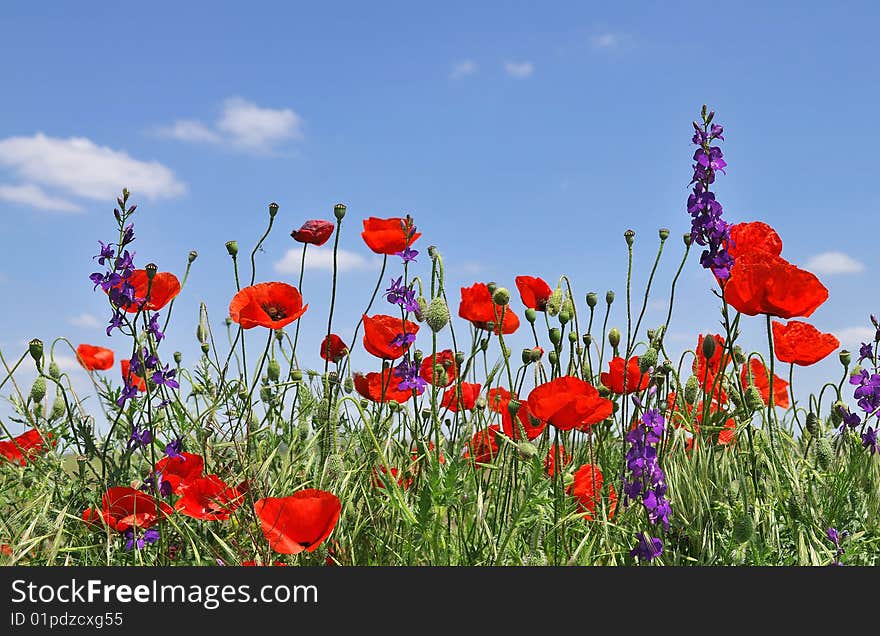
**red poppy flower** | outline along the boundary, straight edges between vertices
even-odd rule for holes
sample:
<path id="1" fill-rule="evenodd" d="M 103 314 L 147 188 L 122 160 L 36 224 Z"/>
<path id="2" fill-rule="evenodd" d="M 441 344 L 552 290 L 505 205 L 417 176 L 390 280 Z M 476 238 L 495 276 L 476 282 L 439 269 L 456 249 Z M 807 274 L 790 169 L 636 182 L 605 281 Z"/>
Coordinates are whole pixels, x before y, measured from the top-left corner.
<path id="1" fill-rule="evenodd" d="M 364 330 L 363 343 L 366 350 L 371 354 L 382 359 L 393 360 L 402 356 L 408 350 L 420 328 L 418 324 L 388 315 L 376 315 L 371 317 L 363 315 Z"/>
<path id="2" fill-rule="evenodd" d="M 246 482 L 234 487 L 230 487 L 216 475 L 211 474 L 205 477 L 195 479 L 187 483 L 182 495 L 175 505 L 175 510 L 187 516 L 201 520 L 214 521 L 226 521 L 242 502 L 247 488 Z"/>
<path id="3" fill-rule="evenodd" d="M 563 376 L 535 388 L 529 396 L 528 403 L 531 413 L 536 417 L 563 430 L 579 429 L 588 430 L 593 425 L 611 416 L 613 411 L 613 404 L 610 399 L 601 398 L 596 388 L 581 379 L 570 376 Z"/>
<path id="4" fill-rule="evenodd" d="M 88 371 L 101 370 L 106 370 L 112 368 L 114 361 L 114 353 L 112 350 L 98 346 L 86 344 L 81 344 L 76 348 L 78 362 Z"/>
<path id="5" fill-rule="evenodd" d="M 427 383 L 440 387 L 446 387 L 456 380 L 457 373 L 456 369 L 455 354 L 449 349 L 437 352 L 436 356 L 429 356 L 423 359 L 420 368 L 420 375 Z M 442 372 L 436 372 L 435 367 L 438 365 L 444 369 Z"/>
<path id="6" fill-rule="evenodd" d="M 803 366 L 809 366 L 825 358 L 840 346 L 840 342 L 833 334 L 821 332 L 808 323 L 793 320 L 785 324 L 776 321 L 772 322 L 772 329 L 775 353 L 778 360 Z"/>
<path id="7" fill-rule="evenodd" d="M 509 437 L 519 442 L 520 436 L 520 424 L 528 440 L 532 440 L 541 435 L 546 427 L 546 422 L 532 416 L 527 402 L 521 402 L 517 414 L 519 425 L 515 425 L 509 410 L 510 399 L 519 398 L 502 387 L 490 389 L 488 403 L 490 410 L 502 414 L 502 431 Z"/>
<path id="8" fill-rule="evenodd" d="M 203 456 L 184 452 L 179 457 L 165 457 L 156 463 L 154 473 L 161 475 L 161 481 L 168 481 L 175 494 L 180 494 L 194 481 L 202 477 L 204 466 Z"/>
<path id="9" fill-rule="evenodd" d="M 414 228 L 410 220 L 396 217 L 384 219 L 372 217 L 363 220 L 364 230 L 361 235 L 368 247 L 374 252 L 378 254 L 393 255 L 406 249 L 420 237 L 421 233 L 413 232 Z"/>
<path id="10" fill-rule="evenodd" d="M 730 241 L 726 247 L 729 254 L 735 259 L 746 252 L 759 251 L 778 256 L 782 253 L 782 240 L 773 228 L 765 223 L 757 221 L 734 224 L 730 229 Z"/>
<path id="11" fill-rule="evenodd" d="M 463 456 L 465 458 L 472 458 L 476 464 L 490 464 L 499 453 L 499 446 L 497 438 L 500 428 L 496 425 L 491 425 L 483 430 L 477 431 L 467 443 L 467 448 Z"/>
<path id="12" fill-rule="evenodd" d="M 751 316 L 763 314 L 787 319 L 798 316 L 809 317 L 828 297 L 828 291 L 816 276 L 791 264 L 784 259 L 771 253 L 756 250 L 744 253 L 736 258 L 729 278 L 723 287 L 726 301 L 738 311 Z"/>
<path id="13" fill-rule="evenodd" d="M 325 337 L 322 342 L 320 348 L 320 357 L 333 363 L 337 363 L 345 357 L 349 352 L 347 345 L 342 340 L 338 335 L 332 333 Z"/>
<path id="14" fill-rule="evenodd" d="M 303 306 L 301 294 L 297 288 L 282 282 L 267 282 L 243 288 L 233 297 L 229 309 L 231 319 L 245 329 L 249 329 L 258 326 L 274 329 L 279 329 L 291 323 L 303 315 L 307 309 L 308 305 Z"/>
<path id="15" fill-rule="evenodd" d="M 122 532 L 132 527 L 146 529 L 156 524 L 162 515 L 167 515 L 173 512 L 172 508 L 163 502 L 157 507 L 154 498 L 147 493 L 128 487 L 110 487 L 102 497 L 102 516 L 105 523 L 113 529 Z"/>
<path id="16" fill-rule="evenodd" d="M 571 492 L 578 502 L 578 510 L 583 513 L 584 519 L 591 520 L 595 519 L 596 509 L 600 501 L 603 483 L 603 476 L 601 470 L 593 464 L 586 464 L 578 469 L 574 474 L 574 482 L 571 488 Z M 607 507 L 608 520 L 613 518 L 616 510 L 617 496 L 614 488 L 609 483 L 609 491 Z"/>
<path id="17" fill-rule="evenodd" d="M 320 246 L 327 242 L 334 230 L 334 225 L 332 222 L 323 220 L 307 220 L 299 230 L 295 230 L 291 232 L 292 238 L 298 242 Z"/>
<path id="18" fill-rule="evenodd" d="M 181 287 L 180 282 L 174 274 L 167 272 L 157 272 L 154 276 L 151 285 L 145 269 L 132 270 L 131 276 L 124 280 L 134 287 L 134 295 L 137 300 L 146 300 L 142 309 L 156 311 L 160 310 L 179 294 Z M 120 308 L 129 313 L 137 313 L 141 308 L 140 303 L 136 302 Z M 117 287 L 121 287 L 123 283 L 121 281 Z M 148 288 L 150 297 L 147 299 Z"/>
<path id="19" fill-rule="evenodd" d="M 402 390 L 397 388 L 400 382 L 399 378 L 393 375 L 394 369 L 390 368 L 380 372 L 372 372 L 365 374 L 355 373 L 353 378 L 355 389 L 362 397 L 374 402 L 386 402 L 392 400 L 402 403 L 413 397 L 412 389 Z"/>
<path id="20" fill-rule="evenodd" d="M 3 543 L 5 544 L 0 544 L 0 554 L 4 555 L 5 556 L 12 556 L 13 552 L 13 551 L 10 545 Z"/>
<path id="21" fill-rule="evenodd" d="M 624 361 L 622 357 L 614 357 L 609 363 L 609 372 L 604 372 L 599 375 L 603 385 L 616 394 L 628 394 L 646 389 L 650 382 L 650 376 L 640 371 L 638 356 L 632 356 L 626 364 L 626 374 L 624 378 Z"/>
<path id="22" fill-rule="evenodd" d="M 7 441 L 0 441 L 0 457 L 23 466 L 27 464 L 27 459 L 46 451 L 50 446 L 54 446 L 58 443 L 52 439 L 52 434 L 48 431 L 42 434 L 40 431 L 34 428 L 27 431 Z"/>
<path id="23" fill-rule="evenodd" d="M 392 467 L 390 470 L 391 478 L 396 480 L 398 485 L 401 489 L 406 490 L 412 485 L 413 479 L 410 477 L 402 475 L 396 467 Z M 383 475 L 387 476 L 389 472 L 385 466 L 379 466 L 378 470 L 374 467 L 372 477 L 372 484 L 374 488 L 381 489 L 385 489 L 385 484 L 383 480 Z"/>
<path id="24" fill-rule="evenodd" d="M 748 374 L 750 368 L 752 379 L 751 384 L 757 387 L 765 405 L 768 404 L 769 396 L 769 372 L 758 358 L 752 357 L 749 362 L 749 366 L 743 365 L 740 376 L 743 387 L 747 387 L 750 385 Z M 773 386 L 774 398 L 774 405 L 784 408 L 789 408 L 788 384 L 785 380 L 774 374 Z"/>
<path id="25" fill-rule="evenodd" d="M 544 461 L 544 472 L 549 477 L 553 477 L 555 472 L 556 452 L 557 444 L 552 444 Z M 563 469 L 571 463 L 572 459 L 571 455 L 565 451 L 564 446 L 559 445 L 558 453 L 561 465 Z"/>
<path id="26" fill-rule="evenodd" d="M 418 453 L 417 449 L 414 449 L 411 454 L 413 463 L 415 464 L 419 462 L 421 458 Z M 434 454 L 432 452 L 436 447 L 434 442 L 429 442 L 428 447 L 428 453 Z M 445 464 L 445 458 L 441 451 L 438 460 L 440 464 Z"/>
<path id="27" fill-rule="evenodd" d="M 471 322 L 476 328 L 493 331 L 495 335 L 499 333 L 498 320 L 502 319 L 500 332 L 505 335 L 514 333 L 518 328 L 520 323 L 518 318 L 509 306 L 501 306 L 494 303 L 487 285 L 483 283 L 476 283 L 468 288 L 461 288 L 461 300 L 459 308 L 459 316 Z"/>
<path id="28" fill-rule="evenodd" d="M 723 371 L 721 363 L 723 358 L 725 368 L 731 362 L 729 353 L 725 354 L 724 350 L 725 340 L 719 335 L 715 334 L 711 336 L 715 342 L 715 349 L 710 359 L 707 361 L 703 348 L 704 336 L 700 333 L 696 350 L 696 357 L 692 365 L 692 371 L 699 384 L 706 393 L 714 390 L 713 400 L 727 403 L 728 397 L 717 377 Z"/>
<path id="29" fill-rule="evenodd" d="M 91 507 L 88 507 L 82 512 L 81 517 L 82 521 L 89 527 L 96 527 L 101 523 L 102 518 L 101 514 L 95 509 Z"/>
<path id="30" fill-rule="evenodd" d="M 288 566 L 288 564 L 280 561 L 276 561 L 271 564 L 258 563 L 254 560 L 241 561 L 240 566 L 263 567 Z"/>
<path id="31" fill-rule="evenodd" d="M 142 392 L 146 392 L 146 382 L 144 378 L 140 376 L 130 372 L 130 359 L 122 359 L 120 363 L 123 382 L 130 383 L 137 388 L 138 391 Z"/>
<path id="32" fill-rule="evenodd" d="M 339 518 L 341 511 L 341 503 L 338 497 L 330 492 L 314 489 L 305 489 L 283 498 L 268 497 L 256 501 L 254 505 L 255 512 L 260 521 L 263 533 L 273 551 L 283 554 L 296 554 L 304 551 L 313 552 L 332 532 Z"/>
<path id="33" fill-rule="evenodd" d="M 547 283 L 542 279 L 538 277 L 524 276 L 519 276 L 514 280 L 519 291 L 523 303 L 526 307 L 534 309 L 538 311 L 545 311 L 547 303 L 553 292 Z"/>
<path id="34" fill-rule="evenodd" d="M 467 410 L 473 410 L 481 390 L 481 385 L 463 382 L 459 385 L 453 386 L 447 389 L 442 398 L 441 406 L 457 413 L 460 409 Z"/>

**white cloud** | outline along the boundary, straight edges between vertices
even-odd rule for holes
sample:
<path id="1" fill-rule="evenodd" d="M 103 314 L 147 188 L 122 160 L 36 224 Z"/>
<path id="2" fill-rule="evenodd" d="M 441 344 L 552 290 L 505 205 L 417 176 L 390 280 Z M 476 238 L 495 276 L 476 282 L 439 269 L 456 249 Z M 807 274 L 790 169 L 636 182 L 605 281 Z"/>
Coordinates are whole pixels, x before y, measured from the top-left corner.
<path id="1" fill-rule="evenodd" d="M 221 137 L 216 133 L 200 122 L 193 120 L 179 120 L 170 126 L 160 127 L 156 130 L 159 136 L 183 141 L 192 142 L 221 143 Z"/>
<path id="2" fill-rule="evenodd" d="M 70 324 L 78 327 L 89 328 L 99 328 L 102 324 L 98 318 L 91 314 L 86 312 L 84 312 L 69 319 Z"/>
<path id="3" fill-rule="evenodd" d="M 52 357 L 62 371 L 69 372 L 82 369 L 81 366 L 75 357 L 61 354 L 56 354 Z"/>
<path id="4" fill-rule="evenodd" d="M 22 184 L 18 185 L 0 184 L 0 199 L 16 204 L 20 204 L 52 212 L 73 213 L 81 212 L 82 208 L 78 205 L 59 197 L 53 196 L 47 193 L 38 186 L 33 184 Z"/>
<path id="5" fill-rule="evenodd" d="M 311 247 L 307 249 L 305 266 L 305 270 L 321 270 L 332 271 L 333 265 L 333 249 L 325 247 Z M 337 271 L 347 271 L 374 267 L 375 262 L 366 258 L 360 254 L 341 249 L 337 253 Z M 282 258 L 274 264 L 274 268 L 277 273 L 288 274 L 299 274 L 303 250 L 299 248 L 288 249 Z"/>
<path id="6" fill-rule="evenodd" d="M 609 32 L 604 32 L 592 36 L 590 40 L 591 46 L 595 49 L 612 49 L 618 47 L 620 44 L 622 39 L 620 34 Z"/>
<path id="7" fill-rule="evenodd" d="M 533 63 L 529 62 L 515 63 L 517 62 L 505 62 L 504 67 L 506 72 L 509 76 L 521 79 L 527 78 L 533 75 L 534 67 Z"/>
<path id="8" fill-rule="evenodd" d="M 876 329 L 865 326 L 855 326 L 837 330 L 833 333 L 838 339 L 843 347 L 849 348 L 851 350 L 857 350 L 862 342 L 870 342 L 874 340 Z"/>
<path id="9" fill-rule="evenodd" d="M 459 79 L 476 73 L 478 69 L 477 64 L 471 60 L 465 60 L 456 64 L 455 64 L 450 74 L 451 79 Z"/>
<path id="10" fill-rule="evenodd" d="M 864 264 L 854 259 L 845 253 L 836 251 L 829 251 L 817 255 L 811 258 L 806 264 L 806 268 L 817 273 L 826 275 L 856 273 L 862 272 L 865 268 Z"/>
<path id="11" fill-rule="evenodd" d="M 178 180 L 170 169 L 156 161 L 142 161 L 134 158 L 125 152 L 98 145 L 86 138 L 76 137 L 65 139 L 49 137 L 40 132 L 30 137 L 11 137 L 0 140 L 0 164 L 11 168 L 15 174 L 28 183 L 25 187 L 36 184 L 57 188 L 66 194 L 92 199 L 114 201 L 122 187 L 126 187 L 139 196 L 150 199 L 174 197 L 185 193 L 187 187 Z M 59 201 L 50 198 L 56 205 Z"/>

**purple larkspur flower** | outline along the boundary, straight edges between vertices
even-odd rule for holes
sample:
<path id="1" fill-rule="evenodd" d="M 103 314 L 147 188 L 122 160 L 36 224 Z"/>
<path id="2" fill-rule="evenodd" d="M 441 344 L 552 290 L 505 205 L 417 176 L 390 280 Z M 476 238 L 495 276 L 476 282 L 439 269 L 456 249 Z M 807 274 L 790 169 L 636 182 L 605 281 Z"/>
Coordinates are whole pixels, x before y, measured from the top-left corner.
<path id="1" fill-rule="evenodd" d="M 117 328 L 121 328 L 123 321 L 123 314 L 119 310 L 115 310 L 112 316 L 106 329 L 107 336 L 110 336 L 111 331 Z"/>
<path id="2" fill-rule="evenodd" d="M 653 524 L 662 523 L 665 529 L 669 529 L 669 516 L 671 509 L 669 502 L 665 497 L 668 488 L 665 479 L 665 475 L 659 464 L 656 446 L 660 441 L 666 424 L 665 420 L 658 410 L 649 410 L 644 413 L 637 426 L 630 430 L 625 437 L 626 442 L 630 445 L 625 458 L 627 473 L 624 477 L 623 489 L 625 507 L 632 500 L 641 500 L 647 513 L 649 521 Z"/>
<path id="3" fill-rule="evenodd" d="M 394 337 L 391 341 L 391 346 L 398 347 L 403 347 L 414 343 L 416 339 L 416 335 L 412 333 L 401 333 Z"/>
<path id="4" fill-rule="evenodd" d="M 175 369 L 170 369 L 168 364 L 163 367 L 158 369 L 153 373 L 152 378 L 153 383 L 159 386 L 163 385 L 175 389 L 179 388 L 179 383 L 174 378 L 176 371 Z"/>
<path id="5" fill-rule="evenodd" d="M 126 244 L 127 245 L 135 240 L 133 228 L 133 224 L 130 224 L 124 228 L 123 233 L 121 244 L 123 248 Z M 130 209 L 133 210 L 134 206 Z"/>
<path id="6" fill-rule="evenodd" d="M 872 455 L 878 452 L 877 430 L 876 430 L 871 426 L 867 426 L 865 430 L 861 435 L 862 443 L 863 447 L 867 449 L 871 455 Z"/>
<path id="7" fill-rule="evenodd" d="M 137 397 L 138 393 L 136 386 L 132 383 L 126 382 L 121 392 L 119 397 L 116 401 L 116 403 L 121 409 L 127 400 L 133 399 Z"/>
<path id="8" fill-rule="evenodd" d="M 159 531 L 155 529 L 146 529 L 141 536 L 134 528 L 129 528 L 123 533 L 126 540 L 125 550 L 129 553 L 135 546 L 138 550 L 142 550 L 147 545 L 156 543 L 160 537 Z"/>
<path id="9" fill-rule="evenodd" d="M 413 312 L 417 311 L 419 307 L 415 297 L 415 290 L 402 283 L 402 276 L 397 279 L 392 279 L 390 287 L 386 290 L 384 295 L 389 303 L 397 305 L 404 308 L 407 312 Z"/>
<path id="10" fill-rule="evenodd" d="M 136 424 L 133 426 L 127 446 L 127 450 L 133 450 L 141 446 L 146 446 L 152 442 L 152 432 L 148 429 L 141 430 Z"/>
<path id="11" fill-rule="evenodd" d="M 853 394 L 854 398 L 858 400 L 858 405 L 863 411 L 869 415 L 875 414 L 880 408 L 880 374 L 876 373 L 870 374 L 864 369 L 858 373 L 852 374 L 850 378 L 849 383 L 857 386 Z"/>
<path id="12" fill-rule="evenodd" d="M 849 531 L 838 532 L 837 528 L 831 527 L 826 530 L 826 536 L 833 544 L 835 548 L 835 553 L 834 560 L 831 565 L 834 566 L 841 566 L 843 565 L 839 558 L 843 555 L 844 551 L 840 544 L 842 539 L 846 538 L 849 534 Z"/>
<path id="13" fill-rule="evenodd" d="M 400 379 L 398 386 L 398 390 L 414 390 L 420 395 L 424 390 L 428 383 L 419 375 L 419 365 L 413 361 L 412 363 L 404 359 L 395 367 L 394 376 Z"/>
<path id="14" fill-rule="evenodd" d="M 395 252 L 395 255 L 400 256 L 404 263 L 415 261 L 415 260 L 419 253 L 417 250 L 414 250 L 407 246 L 405 249 L 401 251 Z"/>
<path id="15" fill-rule="evenodd" d="M 860 363 L 866 359 L 873 359 L 874 353 L 873 343 L 861 343 L 859 353 L 859 357 L 858 362 Z"/>
<path id="16" fill-rule="evenodd" d="M 170 458 L 174 459 L 177 458 L 185 460 L 185 456 L 182 455 L 183 449 L 183 442 L 181 438 L 177 437 L 167 444 L 164 450 L 164 454 Z"/>
<path id="17" fill-rule="evenodd" d="M 99 264 L 103 266 L 113 259 L 115 255 L 115 251 L 112 247 L 112 244 L 106 244 L 102 241 L 98 240 L 101 247 L 99 255 L 95 256 Z"/>
<path id="18" fill-rule="evenodd" d="M 160 331 L 159 322 L 159 313 L 153 313 L 148 324 L 147 330 L 153 337 L 156 343 L 160 342 L 164 337 L 164 333 Z"/>
<path id="19" fill-rule="evenodd" d="M 636 557 L 640 560 L 649 562 L 658 557 L 663 553 L 663 545 L 661 539 L 648 537 L 645 533 L 640 532 L 636 534 L 638 542 L 635 548 L 629 552 L 631 556 Z"/>

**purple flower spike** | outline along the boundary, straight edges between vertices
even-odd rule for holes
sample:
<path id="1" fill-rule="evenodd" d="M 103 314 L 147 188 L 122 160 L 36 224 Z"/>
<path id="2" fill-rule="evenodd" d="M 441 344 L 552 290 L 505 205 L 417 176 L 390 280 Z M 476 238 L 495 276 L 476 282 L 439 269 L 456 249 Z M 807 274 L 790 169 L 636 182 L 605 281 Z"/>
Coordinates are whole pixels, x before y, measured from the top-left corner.
<path id="1" fill-rule="evenodd" d="M 658 557 L 663 553 L 663 545 L 661 539 L 648 537 L 644 533 L 640 532 L 636 534 L 638 540 L 638 544 L 634 549 L 629 552 L 631 556 L 636 557 L 640 560 L 649 562 Z"/>

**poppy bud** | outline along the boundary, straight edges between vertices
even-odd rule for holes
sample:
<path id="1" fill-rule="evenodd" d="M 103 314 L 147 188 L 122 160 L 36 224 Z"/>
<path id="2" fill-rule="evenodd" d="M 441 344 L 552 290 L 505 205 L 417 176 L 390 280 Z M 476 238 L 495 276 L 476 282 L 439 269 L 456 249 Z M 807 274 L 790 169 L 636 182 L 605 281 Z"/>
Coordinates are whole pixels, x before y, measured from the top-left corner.
<path id="1" fill-rule="evenodd" d="M 423 358 L 424 354 L 422 350 L 420 349 L 416 349 L 414 350 L 413 351 L 413 358 L 416 363 L 420 363 Z"/>
<path id="2" fill-rule="evenodd" d="M 733 357 L 736 364 L 743 364 L 745 361 L 745 355 L 742 349 L 739 345 L 735 345 L 733 353 Z"/>
<path id="3" fill-rule="evenodd" d="M 61 376 L 61 372 L 60 368 L 54 360 L 50 362 L 48 369 L 49 376 L 53 379 L 58 380 Z"/>
<path id="4" fill-rule="evenodd" d="M 809 433 L 815 437 L 819 436 L 821 432 L 819 418 L 815 413 L 810 412 L 806 417 L 806 429 Z"/>
<path id="5" fill-rule="evenodd" d="M 534 324 L 536 317 L 536 310 L 532 308 L 527 308 L 524 313 L 527 320 L 530 324 Z"/>
<path id="6" fill-rule="evenodd" d="M 466 358 L 466 357 L 465 353 L 461 351 L 457 351 L 455 354 L 455 359 L 457 364 L 459 365 L 463 364 Z"/>
<path id="7" fill-rule="evenodd" d="M 268 207 L 270 218 L 274 218 L 276 216 L 279 209 L 279 205 L 275 202 L 271 202 L 268 206 Z"/>
<path id="8" fill-rule="evenodd" d="M 341 222 L 344 217 L 347 209 L 345 205 L 341 203 L 339 203 L 334 206 L 334 215 L 337 220 Z"/>
<path id="9" fill-rule="evenodd" d="M 696 376 L 690 376 L 686 382 L 684 389 L 684 396 L 685 402 L 689 405 L 693 405 L 695 402 L 699 384 Z"/>
<path id="10" fill-rule="evenodd" d="M 176 351 L 173 353 L 173 357 L 175 364 L 180 364 L 182 360 L 182 354 L 180 351 Z"/>
<path id="11" fill-rule="evenodd" d="M 840 425 L 843 420 L 843 415 L 847 408 L 846 404 L 842 401 L 838 401 L 833 403 L 831 407 L 830 415 L 832 423 L 836 426 Z"/>
<path id="12" fill-rule="evenodd" d="M 270 402 L 272 394 L 271 387 L 267 385 L 260 388 L 260 399 L 265 403 Z"/>
<path id="13" fill-rule="evenodd" d="M 549 338 L 551 342 L 555 345 L 559 345 L 561 341 L 562 334 L 559 328 L 554 327 L 549 330 Z"/>
<path id="14" fill-rule="evenodd" d="M 738 391 L 734 391 L 730 393 L 730 399 L 736 408 L 736 409 L 740 409 L 743 405 L 742 400 Z"/>
<path id="15" fill-rule="evenodd" d="M 607 305 L 611 305 L 614 301 L 615 297 L 615 294 L 613 290 L 608 290 L 606 293 L 606 297 L 605 297 Z"/>
<path id="16" fill-rule="evenodd" d="M 497 283 L 493 282 L 490 282 L 486 284 L 489 292 L 494 295 L 494 293 L 497 288 Z"/>
<path id="17" fill-rule="evenodd" d="M 487 404 L 485 397 L 481 395 L 482 396 L 479 396 L 475 402 L 475 409 L 477 409 L 482 410 L 486 408 Z"/>
<path id="18" fill-rule="evenodd" d="M 148 263 L 145 267 L 145 272 L 147 276 L 148 280 L 152 280 L 155 276 L 157 272 L 158 268 L 155 263 Z"/>
<path id="19" fill-rule="evenodd" d="M 589 292 L 586 296 L 586 302 L 589 307 L 594 308 L 597 304 L 598 298 L 596 292 Z"/>
<path id="20" fill-rule="evenodd" d="M 41 402 L 46 394 L 46 381 L 44 377 L 38 376 L 35 380 L 30 391 L 30 399 L 34 402 Z"/>
<path id="21" fill-rule="evenodd" d="M 517 444 L 518 450 L 522 457 L 526 459 L 530 459 L 534 457 L 538 454 L 538 449 L 531 443 L 527 441 L 523 441 Z"/>
<path id="22" fill-rule="evenodd" d="M 43 357 L 44 346 L 42 341 L 35 338 L 30 341 L 28 346 L 30 355 L 34 360 L 39 371 L 42 371 Z"/>
<path id="23" fill-rule="evenodd" d="M 500 306 L 504 306 L 508 304 L 510 300 L 510 291 L 503 287 L 499 287 L 494 290 L 492 298 L 495 304 Z"/>
<path id="24" fill-rule="evenodd" d="M 575 344 L 577 342 L 578 338 L 577 333 L 573 332 L 575 331 L 570 331 L 568 334 L 568 339 L 571 344 Z"/>
<path id="25" fill-rule="evenodd" d="M 303 372 L 299 369 L 292 369 L 290 372 L 290 377 L 291 381 L 296 382 L 302 381 L 303 376 Z"/>
<path id="26" fill-rule="evenodd" d="M 482 338 L 480 342 L 480 347 L 483 352 L 487 351 L 489 343 L 489 339 L 487 338 Z"/>
<path id="27" fill-rule="evenodd" d="M 632 229 L 627 229 L 624 233 L 625 240 L 628 246 L 632 246 L 634 241 L 635 233 Z"/>
<path id="28" fill-rule="evenodd" d="M 826 437 L 822 437 L 817 440 L 817 443 L 815 453 L 818 465 L 824 470 L 827 470 L 831 464 L 834 456 L 834 452 L 831 444 Z"/>
<path id="29" fill-rule="evenodd" d="M 614 348 L 618 348 L 621 338 L 621 332 L 615 327 L 610 330 L 608 334 L 608 340 L 610 345 Z"/>
<path id="30" fill-rule="evenodd" d="M 60 390 L 56 390 L 56 397 L 53 403 L 49 418 L 50 420 L 54 420 L 59 419 L 64 416 L 66 409 L 65 403 L 62 397 Z"/>
<path id="31" fill-rule="evenodd" d="M 280 329 L 275 330 L 275 334 L 276 341 L 281 342 L 283 341 L 284 334 L 284 330 L 282 328 L 278 328 Z"/>
<path id="32" fill-rule="evenodd" d="M 228 253 L 231 257 L 235 258 L 238 253 L 238 246 L 237 241 L 231 240 L 233 241 L 228 241 L 225 245 Z"/>
<path id="33" fill-rule="evenodd" d="M 840 351 L 839 355 L 839 359 L 842 365 L 846 368 L 848 368 L 851 362 L 851 353 L 846 349 Z"/>
<path id="34" fill-rule="evenodd" d="M 449 322 L 450 315 L 448 307 L 442 296 L 438 296 L 432 300 L 425 313 L 425 321 L 434 333 L 441 331 Z"/>
<path id="35" fill-rule="evenodd" d="M 439 255 L 439 253 L 435 245 L 430 245 L 427 250 L 429 257 L 433 260 L 435 260 Z"/>
<path id="36" fill-rule="evenodd" d="M 397 401 L 393 399 L 389 399 L 387 402 L 390 411 L 395 412 L 397 412 L 401 410 L 401 404 Z"/>
<path id="37" fill-rule="evenodd" d="M 556 365 L 558 361 L 558 354 L 554 351 L 550 351 L 548 354 L 548 361 L 549 361 L 551 365 Z"/>
<path id="38" fill-rule="evenodd" d="M 343 457 L 336 453 L 332 453 L 327 456 L 324 465 L 324 469 L 328 477 L 333 480 L 338 479 L 346 473 Z"/>
<path id="39" fill-rule="evenodd" d="M 666 374 L 671 373 L 674 369 L 672 361 L 668 359 L 664 359 L 661 365 L 661 370 Z"/>
<path id="40" fill-rule="evenodd" d="M 428 304 L 426 300 L 423 296 L 419 296 L 417 300 L 417 306 L 414 312 L 414 316 L 418 322 L 424 322 L 425 320 L 428 307 Z"/>
<path id="41" fill-rule="evenodd" d="M 562 291 L 558 286 L 552 293 L 545 306 L 546 313 L 551 316 L 556 316 L 560 311 L 563 300 Z"/>
<path id="42" fill-rule="evenodd" d="M 747 388 L 745 394 L 746 404 L 753 411 L 761 409 L 764 407 L 764 402 L 759 390 L 753 384 Z"/>
<path id="43" fill-rule="evenodd" d="M 268 379 L 274 382 L 278 381 L 280 374 L 280 365 L 276 359 L 269 360 L 267 367 L 267 375 Z"/>
<path id="44" fill-rule="evenodd" d="M 571 320 L 571 316 L 569 313 L 565 311 L 561 311 L 559 314 L 559 320 L 562 325 L 564 325 Z"/>
<path id="45" fill-rule="evenodd" d="M 790 496 L 788 500 L 788 508 L 789 514 L 793 519 L 797 520 L 801 518 L 803 514 L 803 510 L 800 497 L 796 496 Z"/>
<path id="46" fill-rule="evenodd" d="M 671 231 L 667 228 L 660 228 L 659 231 L 659 237 L 661 241 L 665 241 L 669 236 Z"/>
<path id="47" fill-rule="evenodd" d="M 584 333 L 582 336 L 582 340 L 585 345 L 589 347 L 591 345 L 593 338 L 592 340 L 592 335 L 589 333 Z"/>
<path id="48" fill-rule="evenodd" d="M 653 344 L 654 338 L 657 332 L 653 329 L 647 329 L 646 333 L 649 341 Z"/>
<path id="49" fill-rule="evenodd" d="M 196 260 L 198 256 L 198 252 L 195 250 L 191 250 L 188 255 L 188 263 L 191 264 Z"/>
<path id="50" fill-rule="evenodd" d="M 343 389 L 346 394 L 350 394 L 354 389 L 354 385 L 353 380 L 351 376 L 347 376 L 343 383 Z"/>
<path id="51" fill-rule="evenodd" d="M 752 519 L 750 515 L 746 513 L 743 513 L 734 520 L 733 529 L 733 536 L 734 540 L 741 544 L 746 543 L 750 540 L 753 534 L 754 530 Z"/>
<path id="52" fill-rule="evenodd" d="M 200 346 L 201 350 L 203 354 L 207 354 L 210 348 L 210 344 L 206 342 L 202 342 Z"/>
<path id="53" fill-rule="evenodd" d="M 656 366 L 658 355 L 657 350 L 650 346 L 639 358 L 639 368 L 642 373 L 647 373 L 652 368 Z"/>
<path id="54" fill-rule="evenodd" d="M 683 241 L 686 247 L 690 246 L 692 242 L 692 237 L 690 233 L 687 233 L 683 234 Z"/>

